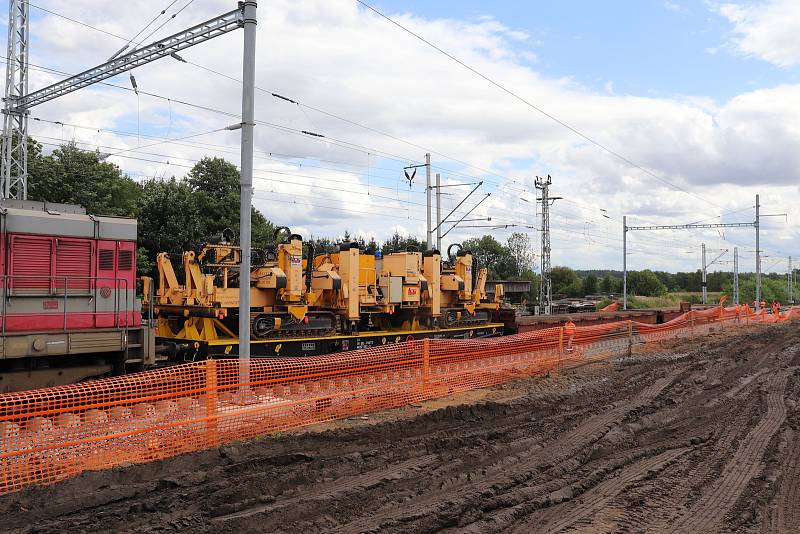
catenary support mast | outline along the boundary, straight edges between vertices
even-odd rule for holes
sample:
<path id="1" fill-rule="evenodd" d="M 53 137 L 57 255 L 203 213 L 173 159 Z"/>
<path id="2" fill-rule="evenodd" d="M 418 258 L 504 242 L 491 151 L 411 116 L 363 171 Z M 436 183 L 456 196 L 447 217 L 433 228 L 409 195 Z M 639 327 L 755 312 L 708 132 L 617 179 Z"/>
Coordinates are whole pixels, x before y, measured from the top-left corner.
<path id="1" fill-rule="evenodd" d="M 27 195 L 27 157 L 28 113 L 26 109 L 16 109 L 16 103 L 28 93 L 29 19 L 29 0 L 9 0 L 8 38 L 6 79 L 5 92 L 4 125 L 2 143 L 2 168 L 0 172 L 0 197 L 5 198 L 25 199 Z"/>
<path id="2" fill-rule="evenodd" d="M 254 128 L 255 124 L 254 109 L 256 36 L 257 22 L 256 14 L 257 2 L 253 0 L 244 0 L 243 5 L 244 39 L 243 58 L 243 81 L 241 137 L 241 154 L 240 235 L 241 255 L 239 317 L 240 387 L 249 390 L 250 374 L 250 283 L 251 261 L 251 211 L 253 183 Z"/>
<path id="3" fill-rule="evenodd" d="M 541 190 L 541 197 L 537 199 L 541 204 L 542 208 L 541 217 L 541 268 L 539 300 L 538 311 L 540 315 L 550 315 L 552 306 L 551 252 L 550 233 L 550 223 L 549 210 L 551 203 L 559 197 L 549 197 L 549 187 L 552 183 L 552 179 L 549 174 L 546 178 L 541 178 L 537 176 L 535 180 L 535 188 Z"/>

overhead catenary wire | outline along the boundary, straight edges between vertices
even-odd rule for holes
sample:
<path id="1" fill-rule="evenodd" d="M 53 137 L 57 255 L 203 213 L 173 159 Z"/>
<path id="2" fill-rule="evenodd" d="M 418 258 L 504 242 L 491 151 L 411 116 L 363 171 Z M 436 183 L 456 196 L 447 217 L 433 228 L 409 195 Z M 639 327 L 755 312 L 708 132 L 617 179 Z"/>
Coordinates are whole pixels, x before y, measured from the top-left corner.
<path id="1" fill-rule="evenodd" d="M 379 16 L 457 63 L 502 91 L 585 140 L 631 166 L 641 171 L 662 183 L 704 202 L 719 208 L 717 204 L 695 194 L 674 184 L 628 158 L 617 151 L 598 141 L 542 108 L 534 104 L 514 91 L 508 88 L 464 62 L 452 54 L 381 12 L 363 0 L 355 0 L 360 4 Z"/>
<path id="2" fill-rule="evenodd" d="M 147 42 L 147 40 L 160 30 L 166 25 L 173 20 L 182 12 L 192 4 L 195 0 L 189 0 L 186 4 L 173 14 L 165 21 L 140 41 L 143 42 Z M 174 1 L 170 6 L 175 3 Z"/>
<path id="3" fill-rule="evenodd" d="M 153 18 L 138 32 L 131 38 L 127 39 L 127 43 L 114 54 L 111 58 L 117 57 L 130 47 L 131 44 L 134 44 L 134 41 L 162 16 L 163 16 L 170 7 L 175 4 L 179 0 L 170 0 L 172 1 Z M 136 43 L 137 45 L 141 43 Z"/>
<path id="4" fill-rule="evenodd" d="M 359 195 L 370 196 L 404 204 L 418 206 L 417 211 L 422 212 L 426 204 L 382 195 L 378 195 L 374 193 L 370 194 L 364 191 L 354 190 L 344 190 L 340 187 L 330 187 L 318 184 L 309 184 L 299 183 L 295 180 L 284 180 L 276 179 L 272 176 L 267 176 L 262 173 L 277 174 L 299 178 L 320 179 L 321 177 L 300 174 L 276 170 L 258 170 L 253 179 L 260 180 L 267 180 L 277 183 L 345 193 Z M 170 161 L 162 161 L 128 155 L 121 155 L 118 157 L 139 161 L 159 164 L 161 165 L 165 164 L 181 168 L 189 169 L 193 168 L 193 165 L 174 163 Z M 396 209 L 397 205 L 373 204 L 374 206 L 390 209 Z M 176 158 L 195 163 L 199 161 L 189 158 Z M 57 143 L 42 143 L 53 146 L 62 146 Z M 473 208 L 472 204 L 465 204 L 464 209 Z M 376 215 L 383 215 L 383 213 L 376 213 Z M 52 138 L 51 139 L 58 140 L 58 138 Z"/>
<path id="5" fill-rule="evenodd" d="M 95 31 L 102 33 L 106 35 L 124 41 L 129 40 L 125 37 L 86 23 L 76 19 L 29 2 L 29 6 L 52 15 Z"/>
<path id="6" fill-rule="evenodd" d="M 131 152 L 143 155 L 164 158 L 171 162 L 175 160 L 180 160 L 196 163 L 200 160 L 193 158 L 144 151 L 143 148 L 159 144 L 169 143 L 173 140 L 165 140 L 160 143 L 155 143 L 141 147 L 125 148 L 99 144 L 91 142 L 73 140 L 74 143 L 110 150 L 117 150 L 117 152 L 102 154 L 106 157 L 119 156 L 123 158 L 122 154 Z M 328 176 L 311 176 L 280 169 L 261 169 L 260 172 L 267 172 L 275 174 L 309 178 L 329 182 L 353 185 L 360 185 L 350 180 L 341 180 Z M 220 131 L 225 129 L 216 129 L 175 139 L 188 139 Z M 63 139 L 44 135 L 37 135 L 36 139 L 47 139 L 55 141 L 63 141 Z M 391 191 L 396 191 L 396 187 L 373 185 L 373 188 Z M 343 170 L 310 165 L 305 166 L 338 172 L 348 172 Z M 424 203 L 412 201 L 403 201 L 411 204 L 425 207 Z M 357 194 L 370 194 L 362 191 L 350 191 Z M 380 198 L 392 198 L 381 195 L 372 194 Z M 337 187 L 332 190 L 342 190 Z M 51 142 L 47 145 L 56 145 Z M 258 158 L 262 160 L 271 158 Z"/>
<path id="7" fill-rule="evenodd" d="M 267 200 L 267 196 L 279 197 L 289 199 L 290 203 L 333 210 L 356 215 L 376 215 L 399 219 L 407 219 L 419 222 L 424 222 L 424 218 L 393 215 L 384 211 L 380 212 L 350 209 L 328 204 L 321 203 L 318 196 L 294 192 L 286 192 L 265 190 L 261 189 L 256 192 L 255 198 Z M 620 251 L 619 239 L 613 236 L 592 234 L 588 234 L 598 241 L 594 243 L 589 243 L 588 246 L 599 246 Z M 639 244 L 644 248 L 629 247 L 629 251 L 647 254 L 660 249 L 660 245 L 647 245 Z M 584 232 L 579 230 L 554 226 L 551 231 L 573 235 L 583 236 Z M 136 160 L 148 161 L 158 163 L 162 162 L 129 156 L 124 157 Z M 170 165 L 189 169 L 193 166 L 170 163 Z M 371 206 L 378 208 L 393 208 L 393 206 L 375 204 Z M 297 198 L 306 198 L 314 201 L 305 202 Z M 509 228 L 515 226 L 514 224 L 506 224 Z M 296 182 L 284 182 L 290 184 L 296 184 Z M 392 199 L 398 202 L 403 202 L 402 200 Z M 255 179 L 261 179 L 261 176 L 256 176 Z M 678 249 L 686 247 L 674 247 Z"/>
<path id="8" fill-rule="evenodd" d="M 157 20 L 167 12 L 178 0 L 171 0 L 169 4 L 164 8 L 158 12 L 156 16 L 152 19 L 140 30 L 133 37 L 128 40 L 128 43 L 132 43 Z"/>
<path id="9" fill-rule="evenodd" d="M 106 128 L 57 120 L 48 119 L 37 116 L 31 116 L 30 120 L 64 126 L 68 126 L 72 128 L 90 130 L 94 132 L 103 132 L 123 136 L 140 136 L 147 139 L 170 141 L 173 145 L 199 149 L 208 148 L 239 154 L 238 149 L 233 146 L 202 142 L 183 143 L 172 140 L 168 137 L 164 137 L 151 134 L 142 134 L 123 130 Z M 262 155 L 262 159 L 274 159 L 291 161 L 301 159 L 308 159 L 316 161 L 349 167 L 368 168 L 372 171 L 378 170 L 391 172 L 396 174 L 398 169 L 371 165 L 366 165 L 349 162 L 323 159 L 310 155 L 297 155 L 257 150 Z M 297 164 L 300 166 L 342 171 L 340 169 L 329 167 L 317 166 L 305 162 Z M 417 193 L 424 194 L 422 191 Z"/>

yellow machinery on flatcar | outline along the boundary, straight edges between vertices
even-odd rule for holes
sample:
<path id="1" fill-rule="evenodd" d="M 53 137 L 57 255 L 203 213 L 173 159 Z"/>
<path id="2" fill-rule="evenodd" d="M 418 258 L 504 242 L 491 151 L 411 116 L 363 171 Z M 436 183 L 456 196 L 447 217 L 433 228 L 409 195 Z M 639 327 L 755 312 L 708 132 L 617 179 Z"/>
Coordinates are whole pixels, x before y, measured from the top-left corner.
<path id="1" fill-rule="evenodd" d="M 249 279 L 251 297 L 250 338 L 255 342 L 266 341 L 274 344 L 274 352 L 280 353 L 284 342 L 295 341 L 318 352 L 318 340 L 341 340 L 328 345 L 331 350 L 347 350 L 361 345 L 358 338 L 371 337 L 382 341 L 432 336 L 443 337 L 476 336 L 475 329 L 490 326 L 493 311 L 499 309 L 499 301 L 486 301 L 486 268 L 475 269 L 472 253 L 460 249 L 444 263 L 439 251 L 363 254 L 355 243 L 343 243 L 334 252 L 315 255 L 312 244 L 308 244 L 305 259 L 303 238 L 282 227 L 277 232 L 285 231 L 285 236 L 277 246 L 253 250 L 255 261 Z M 216 242 L 204 244 L 197 250 L 182 253 L 183 284 L 179 280 L 168 253 L 157 255 L 158 284 L 151 302 L 146 298 L 144 306 L 151 306 L 157 321 L 157 333 L 161 342 L 184 345 L 192 341 L 226 345 L 225 354 L 231 353 L 237 343 L 241 250 L 228 235 Z M 497 324 L 491 329 L 480 329 L 478 335 L 498 335 Z"/>

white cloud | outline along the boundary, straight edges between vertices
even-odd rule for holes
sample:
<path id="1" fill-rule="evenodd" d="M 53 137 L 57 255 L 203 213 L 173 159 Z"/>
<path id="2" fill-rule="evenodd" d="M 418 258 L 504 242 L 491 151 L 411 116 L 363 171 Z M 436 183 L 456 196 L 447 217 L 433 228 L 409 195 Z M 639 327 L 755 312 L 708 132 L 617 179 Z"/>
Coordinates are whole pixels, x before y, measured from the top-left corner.
<path id="1" fill-rule="evenodd" d="M 664 7 L 669 10 L 681 13 L 685 13 L 689 10 L 684 6 L 676 2 L 668 1 L 670 0 L 665 0 L 663 3 Z"/>
<path id="2" fill-rule="evenodd" d="M 520 200 L 522 188 L 532 191 L 534 175 L 553 174 L 553 193 L 570 200 L 554 206 L 554 262 L 583 266 L 600 263 L 613 267 L 621 263 L 620 214 L 628 214 L 642 222 L 692 221 L 751 204 L 757 185 L 771 211 L 784 211 L 786 199 L 795 194 L 800 164 L 800 86 L 788 85 L 752 91 L 719 103 L 706 96 L 655 98 L 613 94 L 613 84 L 598 94 L 567 79 L 547 79 L 533 69 L 527 34 L 485 17 L 474 22 L 446 19 L 429 20 L 407 13 L 394 18 L 561 119 L 669 181 L 715 203 L 716 207 L 660 183 L 514 100 L 456 64 L 348 0 L 277 0 L 259 8 L 257 81 L 261 87 L 383 131 L 473 165 L 467 168 L 434 154 L 434 164 L 454 170 L 442 172 L 448 183 L 472 181 L 460 172 L 483 178 L 492 196 L 469 217 L 493 217 L 493 222 L 523 225 L 496 233 L 500 239 L 516 229 L 538 224 L 533 205 Z M 257 92 L 257 119 L 328 136 L 323 140 L 260 125 L 256 129 L 256 204 L 267 217 L 317 235 L 342 235 L 346 229 L 384 239 L 394 231 L 424 235 L 424 173 L 419 173 L 410 191 L 401 173 L 404 163 L 421 160 L 426 151 Z M 216 129 L 237 121 L 233 118 L 127 92 L 97 87 L 37 107 L 32 115 L 70 123 L 175 137 Z M 236 114 L 240 108 L 239 85 L 192 66 L 165 59 L 135 71 L 140 89 Z M 32 62 L 75 72 L 104 60 L 119 48 L 120 42 L 46 15 L 33 23 Z M 219 155 L 238 163 L 238 132 L 217 132 L 177 144 L 163 144 L 125 153 L 141 159 L 113 157 L 124 170 L 145 175 L 181 175 L 202 155 Z M 121 3 L 109 0 L 58 0 L 45 6 L 122 35 L 132 35 L 155 14 L 151 4 L 142 0 Z M 241 32 L 236 32 L 180 53 L 188 59 L 239 78 L 241 69 Z M 74 137 L 88 148 L 135 148 L 155 142 L 145 138 L 33 122 L 33 136 Z M 688 236 L 643 238 L 632 264 L 657 261 L 646 256 L 682 250 L 701 239 L 718 240 L 715 233 Z M 230 9 L 230 2 L 218 0 L 189 8 L 164 29 L 173 31 Z M 676 253 L 659 259 L 661 269 L 694 267 L 694 258 Z M 459 240 L 482 230 L 455 230 L 447 239 Z M 37 73 L 30 87 L 39 87 L 56 79 Z M 455 196 L 445 196 L 445 213 L 458 202 Z M 779 232 L 764 231 L 766 246 Z M 368 148 L 345 148 L 339 140 Z M 607 209 L 614 219 L 601 217 L 600 207 Z M 287 160 L 285 155 L 304 156 L 306 160 Z M 128 86 L 127 74 L 114 82 Z M 380 153 L 398 156 L 399 161 L 380 157 Z M 485 173 L 485 168 L 508 178 Z"/>
<path id="3" fill-rule="evenodd" d="M 796 0 L 768 0 L 763 2 L 743 4 L 723 3 L 716 8 L 719 13 L 733 24 L 736 37 L 734 43 L 740 52 L 765 60 L 781 67 L 789 67 L 800 63 L 800 40 L 797 35 L 800 31 L 800 10 Z"/>

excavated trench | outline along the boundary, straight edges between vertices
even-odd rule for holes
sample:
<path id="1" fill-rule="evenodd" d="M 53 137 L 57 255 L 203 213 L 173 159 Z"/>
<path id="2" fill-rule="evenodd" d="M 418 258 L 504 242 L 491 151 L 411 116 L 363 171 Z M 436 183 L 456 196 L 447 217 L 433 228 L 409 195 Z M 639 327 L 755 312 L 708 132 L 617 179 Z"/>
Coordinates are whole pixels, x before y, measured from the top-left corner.
<path id="1" fill-rule="evenodd" d="M 86 474 L 52 486 L 34 488 L 0 498 L 0 530 L 18 532 L 423 532 L 800 532 L 800 332 L 793 323 L 714 335 L 695 342 L 676 342 L 619 360 L 576 367 L 556 377 L 521 380 L 482 392 L 468 392 L 421 414 L 420 405 L 306 431 L 280 435 L 152 463 Z"/>

